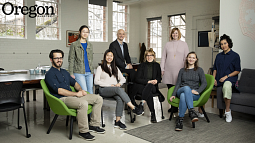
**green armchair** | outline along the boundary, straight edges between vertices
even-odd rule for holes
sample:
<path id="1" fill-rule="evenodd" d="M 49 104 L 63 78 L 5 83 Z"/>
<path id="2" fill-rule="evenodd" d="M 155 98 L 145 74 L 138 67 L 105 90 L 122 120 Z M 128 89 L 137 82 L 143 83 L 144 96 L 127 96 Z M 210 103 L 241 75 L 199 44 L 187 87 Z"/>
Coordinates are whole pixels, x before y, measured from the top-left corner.
<path id="1" fill-rule="evenodd" d="M 206 74 L 205 75 L 207 83 L 207 87 L 205 89 L 201 94 L 199 99 L 197 101 L 193 101 L 193 106 L 196 107 L 200 107 L 203 112 L 203 113 L 205 116 L 208 123 L 210 122 L 210 121 L 203 107 L 208 100 L 209 98 L 214 85 L 214 77 L 212 75 Z M 175 107 L 179 107 L 179 103 L 180 99 L 178 98 L 173 99 L 172 103 L 170 100 L 170 96 L 171 97 L 174 90 L 175 86 L 171 87 L 168 91 L 167 98 L 168 103 Z M 172 109 L 171 112 L 169 120 L 171 120 L 172 119 L 173 111 Z M 196 123 L 192 122 L 193 128 L 195 128 L 195 124 Z"/>
<path id="2" fill-rule="evenodd" d="M 69 137 L 70 141 L 72 139 L 73 125 L 73 121 L 74 119 L 77 115 L 77 110 L 75 109 L 68 108 L 64 103 L 64 102 L 54 96 L 50 94 L 49 90 L 43 78 L 40 82 L 41 85 L 47 100 L 49 105 L 51 109 L 55 114 L 53 121 L 52 121 L 50 126 L 47 132 L 47 134 L 49 134 L 57 119 L 59 115 L 67 115 L 66 126 L 68 126 L 68 121 L 69 117 L 67 116 L 71 116 L 70 125 L 70 132 Z M 90 105 L 89 104 L 87 114 L 90 114 L 92 111 L 92 106 Z M 72 91 L 76 92 L 75 91 L 74 87 L 70 86 L 72 90 Z"/>

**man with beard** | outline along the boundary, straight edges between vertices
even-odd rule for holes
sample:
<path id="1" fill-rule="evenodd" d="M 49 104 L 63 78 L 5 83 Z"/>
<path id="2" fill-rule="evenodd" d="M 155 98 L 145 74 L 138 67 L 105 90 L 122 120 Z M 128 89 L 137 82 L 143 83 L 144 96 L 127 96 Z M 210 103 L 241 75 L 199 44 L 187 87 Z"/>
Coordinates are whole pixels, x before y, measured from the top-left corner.
<path id="1" fill-rule="evenodd" d="M 49 55 L 50 61 L 52 62 L 52 66 L 45 76 L 45 81 L 49 89 L 50 93 L 64 102 L 67 106 L 68 107 L 73 109 L 77 109 L 77 116 L 79 131 L 79 135 L 84 139 L 89 140 L 93 140 L 96 138 L 88 132 L 92 131 L 103 134 L 106 130 L 99 128 L 101 117 L 101 108 L 103 103 L 103 99 L 99 95 L 91 94 L 87 94 L 87 92 L 83 90 L 82 89 L 80 85 L 74 80 L 66 70 L 61 68 L 63 61 L 64 54 L 62 50 L 56 49 L 57 50 L 52 50 Z M 88 108 L 88 104 L 93 105 L 90 124 L 89 122 L 88 124 L 87 112 Z M 72 92 L 70 85 L 75 87 L 74 88 L 79 92 Z"/>

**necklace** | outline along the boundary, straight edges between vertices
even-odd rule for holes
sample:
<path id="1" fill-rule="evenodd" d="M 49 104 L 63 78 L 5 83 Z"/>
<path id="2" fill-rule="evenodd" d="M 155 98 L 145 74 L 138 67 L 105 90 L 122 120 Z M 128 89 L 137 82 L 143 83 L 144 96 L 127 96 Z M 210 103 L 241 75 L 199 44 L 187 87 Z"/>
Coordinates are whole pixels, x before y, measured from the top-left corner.
<path id="1" fill-rule="evenodd" d="M 177 51 L 177 49 L 179 44 L 178 42 L 176 49 L 175 47 L 174 58 L 175 58 Z M 177 41 L 176 40 L 176 42 L 177 42 Z M 174 46 L 173 45 L 173 47 L 174 47 Z"/>

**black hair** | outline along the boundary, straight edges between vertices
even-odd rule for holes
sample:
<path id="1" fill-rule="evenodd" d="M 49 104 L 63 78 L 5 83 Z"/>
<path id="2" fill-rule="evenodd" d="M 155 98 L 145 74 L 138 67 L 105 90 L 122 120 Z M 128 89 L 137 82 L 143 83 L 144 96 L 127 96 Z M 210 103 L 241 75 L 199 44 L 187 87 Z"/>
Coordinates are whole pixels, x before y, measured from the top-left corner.
<path id="1" fill-rule="evenodd" d="M 110 65 L 112 70 L 111 71 L 107 65 L 106 57 L 107 53 L 112 52 L 112 53 L 114 52 L 110 49 L 107 49 L 104 54 L 103 62 L 102 62 L 101 66 L 102 70 L 108 74 L 109 74 L 110 78 L 112 75 L 116 77 L 116 80 L 118 80 L 118 72 L 117 67 L 115 63 L 114 53 L 113 55 L 113 59 Z"/>
<path id="2" fill-rule="evenodd" d="M 53 59 L 53 54 L 56 53 L 61 53 L 62 54 L 62 58 L 64 58 L 64 52 L 63 51 L 59 49 L 54 49 L 56 50 L 52 50 L 49 55 L 49 58 L 52 59 Z"/>
<path id="3" fill-rule="evenodd" d="M 230 49 L 231 48 L 233 47 L 233 44 L 232 40 L 228 35 L 224 34 L 222 34 L 224 35 L 220 37 L 220 43 L 222 40 L 226 40 Z"/>
<path id="4" fill-rule="evenodd" d="M 85 28 L 87 28 L 89 30 L 88 26 L 84 25 L 83 25 L 79 28 L 79 32 L 81 33 L 81 31 Z M 77 40 L 81 38 L 81 34 L 79 34 L 78 39 Z"/>

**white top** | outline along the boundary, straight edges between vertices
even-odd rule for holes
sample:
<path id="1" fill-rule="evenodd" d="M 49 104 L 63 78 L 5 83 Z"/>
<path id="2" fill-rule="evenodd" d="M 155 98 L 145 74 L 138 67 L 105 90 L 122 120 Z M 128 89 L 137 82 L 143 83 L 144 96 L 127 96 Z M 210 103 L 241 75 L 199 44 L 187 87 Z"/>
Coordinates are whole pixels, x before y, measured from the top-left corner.
<path id="1" fill-rule="evenodd" d="M 122 85 L 123 84 L 127 81 L 126 80 L 123 76 L 121 72 L 117 66 L 118 74 L 118 78 L 119 82 L 117 82 L 116 77 L 112 75 L 110 78 L 109 74 L 103 71 L 102 70 L 101 66 L 98 66 L 97 69 L 95 76 L 94 83 L 96 85 L 98 85 L 102 87 L 108 87 L 112 85 L 115 85 L 119 83 Z M 111 71 L 111 68 L 112 67 L 108 66 L 110 69 Z"/>

